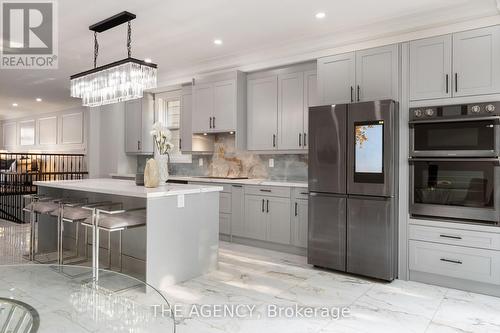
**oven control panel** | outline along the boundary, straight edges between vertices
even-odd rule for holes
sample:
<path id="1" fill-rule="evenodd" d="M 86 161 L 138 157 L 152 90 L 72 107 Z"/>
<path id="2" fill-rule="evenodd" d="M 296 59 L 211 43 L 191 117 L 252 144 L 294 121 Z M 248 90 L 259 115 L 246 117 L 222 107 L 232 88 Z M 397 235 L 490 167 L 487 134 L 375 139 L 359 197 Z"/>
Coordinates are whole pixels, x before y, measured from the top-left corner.
<path id="1" fill-rule="evenodd" d="M 426 120 L 435 118 L 440 119 L 448 119 L 468 117 L 477 117 L 500 116 L 500 102 L 487 102 L 483 103 L 476 103 L 457 105 L 435 106 L 410 108 L 410 120 L 416 121 L 421 120 Z"/>

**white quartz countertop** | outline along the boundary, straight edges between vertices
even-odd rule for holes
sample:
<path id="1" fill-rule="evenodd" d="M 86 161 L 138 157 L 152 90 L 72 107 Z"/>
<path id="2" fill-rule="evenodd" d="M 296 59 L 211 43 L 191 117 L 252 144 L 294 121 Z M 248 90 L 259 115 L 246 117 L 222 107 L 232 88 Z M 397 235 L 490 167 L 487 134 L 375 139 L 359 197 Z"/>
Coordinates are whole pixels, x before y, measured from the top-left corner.
<path id="1" fill-rule="evenodd" d="M 146 198 L 152 198 L 186 194 L 193 194 L 205 192 L 215 192 L 222 191 L 224 187 L 218 186 L 195 185 L 187 184 L 172 184 L 172 183 L 161 185 L 156 188 L 147 188 L 143 186 L 137 186 L 133 180 L 125 180 L 117 179 L 104 178 L 100 179 L 67 180 L 61 181 L 40 181 L 34 182 L 34 185 L 43 187 L 90 192 L 97 193 Z"/>
<path id="2" fill-rule="evenodd" d="M 296 187 L 301 188 L 308 188 L 308 182 L 300 182 L 278 181 L 274 181 L 263 179 L 233 179 L 211 178 L 198 177 L 182 176 L 170 176 L 169 179 L 173 180 L 195 182 L 211 183 L 230 184 L 255 185 L 268 186 Z"/>

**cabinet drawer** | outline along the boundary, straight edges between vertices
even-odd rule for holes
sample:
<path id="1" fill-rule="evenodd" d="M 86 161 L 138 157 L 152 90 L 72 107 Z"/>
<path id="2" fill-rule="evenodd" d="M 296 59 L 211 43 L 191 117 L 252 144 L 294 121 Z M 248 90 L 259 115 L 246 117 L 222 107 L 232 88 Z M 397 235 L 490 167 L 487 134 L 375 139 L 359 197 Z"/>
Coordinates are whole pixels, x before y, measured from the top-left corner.
<path id="1" fill-rule="evenodd" d="M 231 215 L 229 214 L 221 214 L 223 213 L 219 214 L 220 221 L 219 222 L 219 233 L 222 234 L 230 235 L 231 231 Z"/>
<path id="2" fill-rule="evenodd" d="M 250 195 L 270 196 L 291 198 L 290 197 L 290 188 L 286 187 L 264 186 L 245 186 L 245 194 Z"/>
<path id="3" fill-rule="evenodd" d="M 496 251 L 479 249 L 440 244 L 411 240 L 409 244 L 409 266 L 411 270 L 441 275 L 480 282 L 500 285 L 500 252 Z"/>
<path id="4" fill-rule="evenodd" d="M 229 193 L 222 192 L 220 193 L 219 208 L 219 212 L 222 213 L 230 214 L 232 212 L 231 201 L 231 194 Z"/>
<path id="5" fill-rule="evenodd" d="M 488 233 L 476 231 L 463 230 L 447 228 L 433 227 L 414 225 L 410 225 L 409 230 L 409 235 L 410 239 L 415 240 L 425 241 L 453 245 L 465 246 L 485 249 L 500 250 L 500 234 Z"/>
<path id="6" fill-rule="evenodd" d="M 306 200 L 308 199 L 308 195 L 309 193 L 307 188 L 293 188 L 293 191 L 295 199 L 299 199 Z"/>

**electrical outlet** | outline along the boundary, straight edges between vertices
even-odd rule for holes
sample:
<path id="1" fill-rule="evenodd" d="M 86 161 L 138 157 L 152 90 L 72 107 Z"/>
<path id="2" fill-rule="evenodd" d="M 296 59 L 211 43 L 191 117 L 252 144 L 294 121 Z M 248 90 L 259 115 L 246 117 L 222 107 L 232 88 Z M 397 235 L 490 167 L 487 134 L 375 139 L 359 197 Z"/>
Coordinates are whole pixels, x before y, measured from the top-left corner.
<path id="1" fill-rule="evenodd" d="M 275 159 L 271 158 L 269 160 L 269 166 L 270 168 L 274 168 L 274 160 Z"/>
<path id="2" fill-rule="evenodd" d="M 180 208 L 184 208 L 185 204 L 185 198 L 184 194 L 181 194 L 177 196 L 177 207 Z"/>
<path id="3" fill-rule="evenodd" d="M 199 158 L 199 165 L 200 167 L 203 166 L 203 159 L 201 158 Z"/>

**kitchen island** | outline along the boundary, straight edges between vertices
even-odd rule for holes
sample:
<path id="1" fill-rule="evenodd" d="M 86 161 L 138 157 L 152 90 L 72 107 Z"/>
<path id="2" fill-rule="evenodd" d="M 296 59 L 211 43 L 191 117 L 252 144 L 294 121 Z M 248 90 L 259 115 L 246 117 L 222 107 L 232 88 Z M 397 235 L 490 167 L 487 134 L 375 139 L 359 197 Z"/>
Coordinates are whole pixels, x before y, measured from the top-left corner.
<path id="1" fill-rule="evenodd" d="M 57 197 L 86 198 L 90 203 L 106 200 L 123 203 L 124 209 L 146 207 L 147 220 L 145 230 L 141 233 L 134 229 L 125 231 L 123 237 L 123 249 L 124 257 L 130 258 L 131 267 L 138 261 L 145 262 L 145 278 L 147 283 L 161 290 L 169 286 L 212 271 L 217 268 L 219 223 L 219 193 L 223 188 L 219 186 L 172 184 L 161 185 L 157 188 L 146 188 L 142 186 L 136 186 L 134 181 L 113 179 L 86 179 L 82 180 L 54 181 L 34 182 L 38 187 L 38 193 Z M 55 239 L 54 222 L 48 216 L 39 220 L 39 252 L 53 244 Z M 111 252 L 117 252 L 118 247 L 111 245 Z M 101 247 L 105 246 L 106 239 L 102 240 Z"/>

